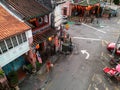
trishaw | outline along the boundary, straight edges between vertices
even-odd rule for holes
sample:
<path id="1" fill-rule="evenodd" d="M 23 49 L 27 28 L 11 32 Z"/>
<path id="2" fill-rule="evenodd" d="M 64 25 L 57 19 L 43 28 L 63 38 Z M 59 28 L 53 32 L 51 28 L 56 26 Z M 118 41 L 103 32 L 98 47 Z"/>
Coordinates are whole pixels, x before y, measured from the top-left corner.
<path id="1" fill-rule="evenodd" d="M 108 77 L 112 78 L 112 77 L 118 80 L 120 80 L 120 65 L 119 63 L 116 67 L 116 68 L 105 67 L 103 70 L 103 71 Z"/>

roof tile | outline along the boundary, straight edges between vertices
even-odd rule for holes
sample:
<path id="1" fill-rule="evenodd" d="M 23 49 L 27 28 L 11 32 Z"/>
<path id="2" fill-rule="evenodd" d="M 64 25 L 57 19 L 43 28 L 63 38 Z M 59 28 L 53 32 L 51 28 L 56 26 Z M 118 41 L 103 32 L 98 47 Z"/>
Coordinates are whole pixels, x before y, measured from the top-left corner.
<path id="1" fill-rule="evenodd" d="M 0 40 L 2 40 L 3 39 L 11 36 L 25 31 L 30 29 L 30 27 L 23 22 L 20 21 L 11 15 L 1 6 L 0 7 Z"/>

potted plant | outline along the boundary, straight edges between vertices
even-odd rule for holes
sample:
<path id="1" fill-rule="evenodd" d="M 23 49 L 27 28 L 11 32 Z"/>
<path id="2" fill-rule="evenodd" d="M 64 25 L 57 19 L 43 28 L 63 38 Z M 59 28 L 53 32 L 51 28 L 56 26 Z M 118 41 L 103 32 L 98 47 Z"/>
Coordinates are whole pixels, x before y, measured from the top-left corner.
<path id="1" fill-rule="evenodd" d="M 16 87 L 18 85 L 18 81 L 17 72 L 13 71 L 11 71 L 8 75 L 8 80 L 11 87 Z"/>
<path id="2" fill-rule="evenodd" d="M 4 78 L 4 72 L 1 68 L 0 71 L 0 78 Z"/>

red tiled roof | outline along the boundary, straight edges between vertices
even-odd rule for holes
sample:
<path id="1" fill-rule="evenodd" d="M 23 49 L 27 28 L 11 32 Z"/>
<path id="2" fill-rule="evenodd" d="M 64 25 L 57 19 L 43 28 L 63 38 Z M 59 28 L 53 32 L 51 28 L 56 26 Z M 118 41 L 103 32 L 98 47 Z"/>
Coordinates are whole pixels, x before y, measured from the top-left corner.
<path id="1" fill-rule="evenodd" d="M 45 7 L 41 4 L 37 2 L 34 0 L 6 0 L 6 2 L 10 5 L 21 15 L 23 19 L 29 20 L 29 19 L 41 16 L 43 16 L 50 13 L 50 11 Z"/>
<path id="2" fill-rule="evenodd" d="M 17 34 L 21 32 L 23 32 L 29 29 L 30 29 L 30 27 L 24 23 L 18 20 L 7 12 L 1 5 L 0 8 L 0 40 L 2 40 L 3 39 L 11 36 Z"/>

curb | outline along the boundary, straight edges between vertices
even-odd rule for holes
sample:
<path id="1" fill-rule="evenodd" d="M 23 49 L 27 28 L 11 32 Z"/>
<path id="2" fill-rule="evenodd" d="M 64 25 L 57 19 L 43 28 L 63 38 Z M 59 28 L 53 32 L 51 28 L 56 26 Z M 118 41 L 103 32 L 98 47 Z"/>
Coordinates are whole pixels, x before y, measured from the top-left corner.
<path id="1" fill-rule="evenodd" d="M 46 70 L 46 65 L 44 64 L 41 68 L 41 69 L 36 73 L 40 75 L 43 74 Z M 51 62 L 54 63 L 57 61 L 60 56 L 61 55 L 55 56 L 57 55 L 50 57 Z"/>

